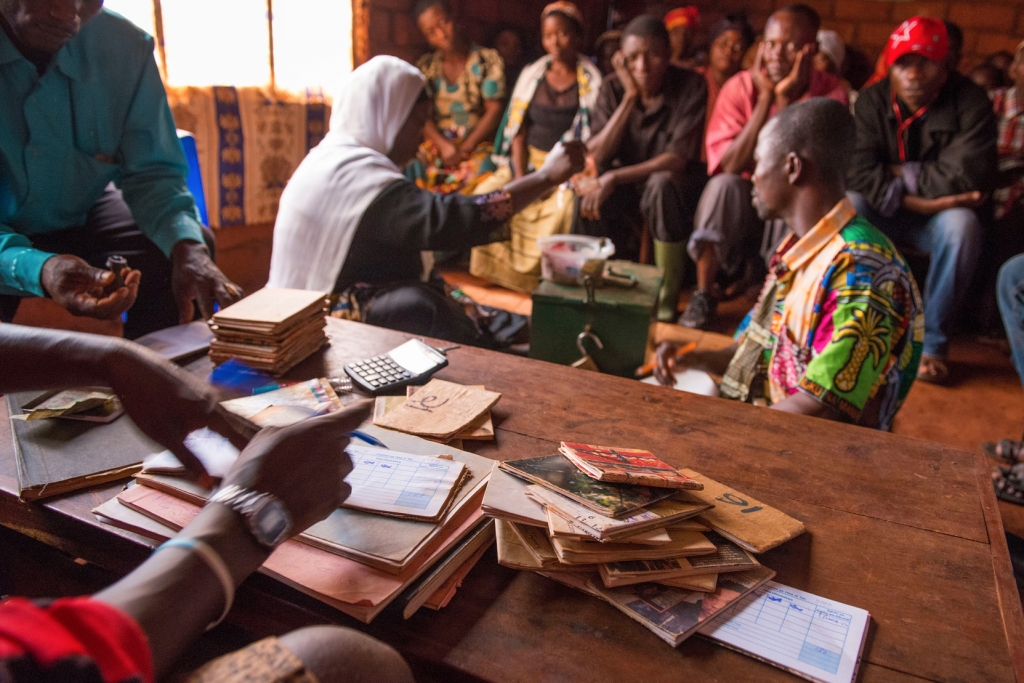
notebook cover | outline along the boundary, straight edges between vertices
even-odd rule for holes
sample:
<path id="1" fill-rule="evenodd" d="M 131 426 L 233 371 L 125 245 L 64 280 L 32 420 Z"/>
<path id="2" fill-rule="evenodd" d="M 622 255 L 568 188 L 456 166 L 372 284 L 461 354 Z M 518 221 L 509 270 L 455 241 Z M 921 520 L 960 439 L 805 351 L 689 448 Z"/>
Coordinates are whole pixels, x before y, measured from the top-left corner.
<path id="1" fill-rule="evenodd" d="M 590 581 L 590 588 L 618 609 L 643 625 L 674 647 L 696 632 L 714 616 L 737 602 L 744 596 L 773 578 L 776 572 L 765 567 L 759 567 L 748 571 L 719 577 L 716 589 L 713 593 L 695 592 L 654 583 L 645 583 L 610 589 L 604 587 L 600 581 Z"/>
<path id="2" fill-rule="evenodd" d="M 25 500 L 34 500 L 128 477 L 140 471 L 144 458 L 165 449 L 146 437 L 125 414 L 109 424 L 60 419 L 27 420 L 11 419 L 11 423 L 19 483 L 19 496 Z M 9 414 L 13 416 L 25 414 L 22 407 L 39 396 L 41 392 L 25 392 L 6 395 Z"/>
<path id="3" fill-rule="evenodd" d="M 431 540 L 443 532 L 450 519 L 460 516 L 463 507 L 479 494 L 486 482 L 492 463 L 489 459 L 412 436 L 384 430 L 364 424 L 360 429 L 383 441 L 392 450 L 421 455 L 451 454 L 455 459 L 463 463 L 472 476 L 457 493 L 445 519 L 440 523 L 423 522 L 383 516 L 347 508 L 338 508 L 326 519 L 312 526 L 296 539 L 307 544 L 367 563 L 384 571 L 399 572 L 428 546 Z M 153 475 L 139 475 L 138 480 L 141 484 L 170 493 L 194 504 L 201 504 L 210 493 L 194 483 L 180 477 Z"/>
<path id="4" fill-rule="evenodd" d="M 214 336 L 212 331 L 205 321 L 196 321 L 189 323 L 159 330 L 137 338 L 135 342 L 150 349 L 168 360 L 177 361 L 207 352 Z"/>
<path id="5" fill-rule="evenodd" d="M 263 288 L 213 315 L 213 323 L 227 327 L 242 326 L 251 326 L 276 331 L 282 324 L 309 313 L 324 305 L 328 293 L 305 290 L 281 288 Z"/>
<path id="6" fill-rule="evenodd" d="M 625 448 L 600 446 L 571 442 L 561 442 L 560 452 L 589 475 L 600 481 L 690 490 L 700 490 L 703 485 L 682 473 L 667 463 L 657 458 L 649 451 Z"/>
<path id="7" fill-rule="evenodd" d="M 804 533 L 805 527 L 802 522 L 772 507 L 694 471 L 683 469 L 684 473 L 705 485 L 703 490 L 690 492 L 696 497 L 715 506 L 702 514 L 700 518 L 722 535 L 750 552 L 763 553 Z"/>
<path id="8" fill-rule="evenodd" d="M 555 455 L 504 462 L 499 466 L 505 471 L 566 496 L 593 510 L 611 517 L 619 517 L 635 510 L 676 495 L 676 490 L 670 489 L 600 482 L 590 477 L 561 455 Z"/>

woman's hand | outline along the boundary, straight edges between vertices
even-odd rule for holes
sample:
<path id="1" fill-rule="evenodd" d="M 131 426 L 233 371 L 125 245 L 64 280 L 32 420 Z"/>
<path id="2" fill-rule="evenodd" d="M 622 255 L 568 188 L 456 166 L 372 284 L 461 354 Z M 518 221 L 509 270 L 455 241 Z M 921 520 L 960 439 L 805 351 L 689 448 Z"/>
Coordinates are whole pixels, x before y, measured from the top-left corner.
<path id="1" fill-rule="evenodd" d="M 579 141 L 558 142 L 548 154 L 539 172 L 550 182 L 557 185 L 569 180 L 573 175 L 582 171 L 586 163 L 587 147 Z"/>
<path id="2" fill-rule="evenodd" d="M 455 168 L 463 161 L 462 153 L 456 145 L 446 140 L 438 143 L 438 149 L 443 163 L 446 168 Z"/>

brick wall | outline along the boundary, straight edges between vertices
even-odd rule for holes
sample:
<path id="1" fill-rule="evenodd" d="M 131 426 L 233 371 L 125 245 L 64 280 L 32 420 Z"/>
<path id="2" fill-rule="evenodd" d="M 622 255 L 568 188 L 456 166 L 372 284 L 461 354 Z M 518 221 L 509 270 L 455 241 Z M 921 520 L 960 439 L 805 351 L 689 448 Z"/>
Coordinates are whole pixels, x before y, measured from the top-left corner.
<path id="1" fill-rule="evenodd" d="M 1012 50 L 1024 37 L 1024 2 L 1009 0 L 986 0 L 979 2 L 964 0 L 804 0 L 821 14 L 825 28 L 836 30 L 846 42 L 864 53 L 864 61 L 874 62 L 892 30 L 905 19 L 918 14 L 954 21 L 964 29 L 965 41 L 963 70 L 971 68 L 987 55 L 999 50 Z M 411 15 L 415 0 L 355 0 L 357 20 L 356 61 L 378 54 L 391 54 L 412 61 L 428 49 Z M 452 4 L 474 40 L 483 41 L 494 24 L 505 22 L 520 26 L 532 34 L 538 32 L 539 13 L 548 0 L 452 0 Z M 684 4 L 696 4 L 702 11 L 704 26 L 709 26 L 728 11 L 746 10 L 756 28 L 760 29 L 771 12 L 793 0 L 617 0 L 616 5 L 627 18 L 645 11 L 660 13 Z M 587 21 L 587 45 L 603 30 L 608 4 L 607 0 L 576 0 Z M 365 43 L 360 43 L 358 28 L 362 16 Z"/>

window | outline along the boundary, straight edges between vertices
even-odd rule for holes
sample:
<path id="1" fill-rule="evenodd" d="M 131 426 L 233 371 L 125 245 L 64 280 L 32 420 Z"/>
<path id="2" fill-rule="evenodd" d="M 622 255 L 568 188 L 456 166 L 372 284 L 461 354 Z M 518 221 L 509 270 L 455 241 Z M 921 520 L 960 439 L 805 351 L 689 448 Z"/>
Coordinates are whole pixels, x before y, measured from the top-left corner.
<path id="1" fill-rule="evenodd" d="M 352 4 L 343 0 L 171 0 L 105 0 L 105 7 L 122 15 L 150 34 L 163 37 L 163 51 L 158 47 L 158 61 L 170 86 L 203 86 L 212 85 L 257 86 L 271 85 L 294 92 L 321 88 L 326 92 L 332 92 L 339 78 L 352 69 Z"/>

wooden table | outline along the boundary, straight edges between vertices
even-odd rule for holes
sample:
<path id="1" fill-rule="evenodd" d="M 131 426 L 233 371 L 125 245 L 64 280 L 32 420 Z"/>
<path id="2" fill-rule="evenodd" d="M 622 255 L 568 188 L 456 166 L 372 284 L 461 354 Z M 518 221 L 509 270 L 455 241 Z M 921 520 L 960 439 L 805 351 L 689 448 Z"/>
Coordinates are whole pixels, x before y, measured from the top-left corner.
<path id="1" fill-rule="evenodd" d="M 805 521 L 808 533 L 761 557 L 781 583 L 869 610 L 872 620 L 859 681 L 1024 681 L 1024 623 L 991 482 L 972 454 L 933 443 L 683 393 L 637 382 L 469 348 L 449 351 L 450 365 L 439 376 L 459 383 L 482 384 L 503 394 L 494 411 L 497 439 L 476 452 L 499 460 L 551 454 L 562 439 L 648 448 L 673 464 L 690 466 Z M 388 610 L 368 627 L 263 576 L 250 577 L 240 594 L 231 618 L 258 637 L 313 623 L 333 622 L 360 628 L 392 644 L 414 661 L 443 663 L 492 681 L 792 681 L 791 675 L 695 637 L 675 650 L 610 606 L 533 574 L 498 567 L 492 550 L 470 574 L 450 605 L 437 613 L 423 608 L 408 621 Z M 118 493 L 115 484 L 36 504 L 19 503 L 8 421 L 0 418 L 0 523 L 115 571 L 126 572 L 143 560 L 153 543 L 97 523 L 88 510 Z M 352 323 L 330 320 L 331 349 L 290 373 L 296 378 L 340 375 L 343 363 L 380 353 L 403 342 L 408 335 Z M 189 366 L 195 372 L 209 372 L 206 359 Z"/>

